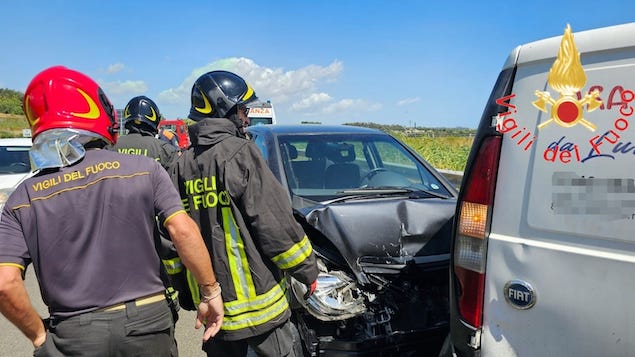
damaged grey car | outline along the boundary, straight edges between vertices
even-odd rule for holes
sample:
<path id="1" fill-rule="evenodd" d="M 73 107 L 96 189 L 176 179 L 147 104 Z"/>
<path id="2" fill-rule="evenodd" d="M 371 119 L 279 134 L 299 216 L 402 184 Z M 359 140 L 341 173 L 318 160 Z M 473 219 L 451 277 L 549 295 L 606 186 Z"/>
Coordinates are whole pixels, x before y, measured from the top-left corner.
<path id="1" fill-rule="evenodd" d="M 436 356 L 448 331 L 449 314 L 448 297 L 448 279 L 450 238 L 457 194 L 454 186 L 411 148 L 387 133 L 378 130 L 351 126 L 299 125 L 261 125 L 248 127 L 248 132 L 263 154 L 273 172 L 289 193 L 296 219 L 302 225 L 314 248 L 320 269 L 316 291 L 308 300 L 302 299 L 307 287 L 291 279 L 290 287 L 294 321 L 299 329 L 304 350 L 307 356 Z"/>

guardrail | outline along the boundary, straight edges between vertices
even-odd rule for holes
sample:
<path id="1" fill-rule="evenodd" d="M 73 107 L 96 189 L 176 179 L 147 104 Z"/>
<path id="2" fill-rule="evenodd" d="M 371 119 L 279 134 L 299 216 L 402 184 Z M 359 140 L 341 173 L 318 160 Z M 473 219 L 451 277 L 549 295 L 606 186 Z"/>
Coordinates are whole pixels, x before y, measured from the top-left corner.
<path id="1" fill-rule="evenodd" d="M 461 183 L 463 176 L 463 172 L 461 171 L 457 171 L 441 169 L 437 169 L 437 171 L 441 173 L 458 189 L 460 188 Z"/>

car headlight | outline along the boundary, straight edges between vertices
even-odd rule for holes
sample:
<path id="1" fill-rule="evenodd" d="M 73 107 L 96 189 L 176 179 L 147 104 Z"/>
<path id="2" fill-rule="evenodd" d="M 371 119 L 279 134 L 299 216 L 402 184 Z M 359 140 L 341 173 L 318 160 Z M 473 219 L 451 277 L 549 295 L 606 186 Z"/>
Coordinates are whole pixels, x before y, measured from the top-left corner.
<path id="1" fill-rule="evenodd" d="M 303 297 L 307 290 L 306 285 L 292 278 L 291 279 L 291 287 L 297 301 L 312 315 L 318 319 L 324 321 L 329 321 L 344 320 L 361 314 L 366 311 L 364 300 L 361 293 L 357 287 L 355 282 L 340 270 L 327 273 L 322 272 L 318 274 L 316 291 L 306 300 Z"/>

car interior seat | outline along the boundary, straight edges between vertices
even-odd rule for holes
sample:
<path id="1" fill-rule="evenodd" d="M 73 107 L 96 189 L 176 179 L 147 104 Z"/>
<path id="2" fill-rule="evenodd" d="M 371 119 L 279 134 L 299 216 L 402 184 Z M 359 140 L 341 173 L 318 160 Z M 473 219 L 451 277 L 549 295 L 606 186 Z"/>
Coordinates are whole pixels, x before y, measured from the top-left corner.
<path id="1" fill-rule="evenodd" d="M 360 169 L 358 165 L 354 163 L 355 159 L 355 155 L 354 146 L 346 143 L 339 143 L 331 147 L 328 153 L 328 159 L 334 162 L 334 163 L 326 168 L 325 175 L 325 188 L 355 188 L 359 186 L 360 178 Z"/>
<path id="2" fill-rule="evenodd" d="M 326 164 L 326 147 L 325 143 L 317 141 L 308 141 L 304 154 L 307 160 L 302 160 L 292 161 L 292 168 L 297 179 L 299 188 L 323 188 L 324 176 L 324 171 Z"/>

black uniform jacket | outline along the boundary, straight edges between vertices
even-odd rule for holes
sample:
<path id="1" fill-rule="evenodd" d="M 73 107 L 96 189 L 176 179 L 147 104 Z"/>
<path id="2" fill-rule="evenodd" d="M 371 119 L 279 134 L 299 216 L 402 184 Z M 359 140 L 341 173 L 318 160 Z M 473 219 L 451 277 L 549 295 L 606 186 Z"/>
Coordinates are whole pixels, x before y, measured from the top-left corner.
<path id="1" fill-rule="evenodd" d="M 114 145 L 109 149 L 121 153 L 147 156 L 156 160 L 166 169 L 170 166 L 172 162 L 178 155 L 178 150 L 172 144 L 149 135 L 142 135 L 138 133 L 130 133 L 119 137 L 115 145 Z"/>
<path id="2" fill-rule="evenodd" d="M 228 340 L 238 340 L 264 333 L 286 321 L 290 315 L 284 271 L 305 284 L 310 284 L 317 278 L 318 270 L 312 247 L 302 228 L 293 217 L 289 196 L 271 172 L 256 145 L 246 139 L 237 136 L 237 128 L 230 120 L 219 118 L 204 120 L 196 124 L 197 128 L 196 146 L 190 148 L 179 157 L 170 171 L 173 181 L 178 187 L 185 209 L 199 225 L 207 246 L 210 252 L 216 276 L 221 285 L 225 311 L 223 325 L 217 338 Z"/>

